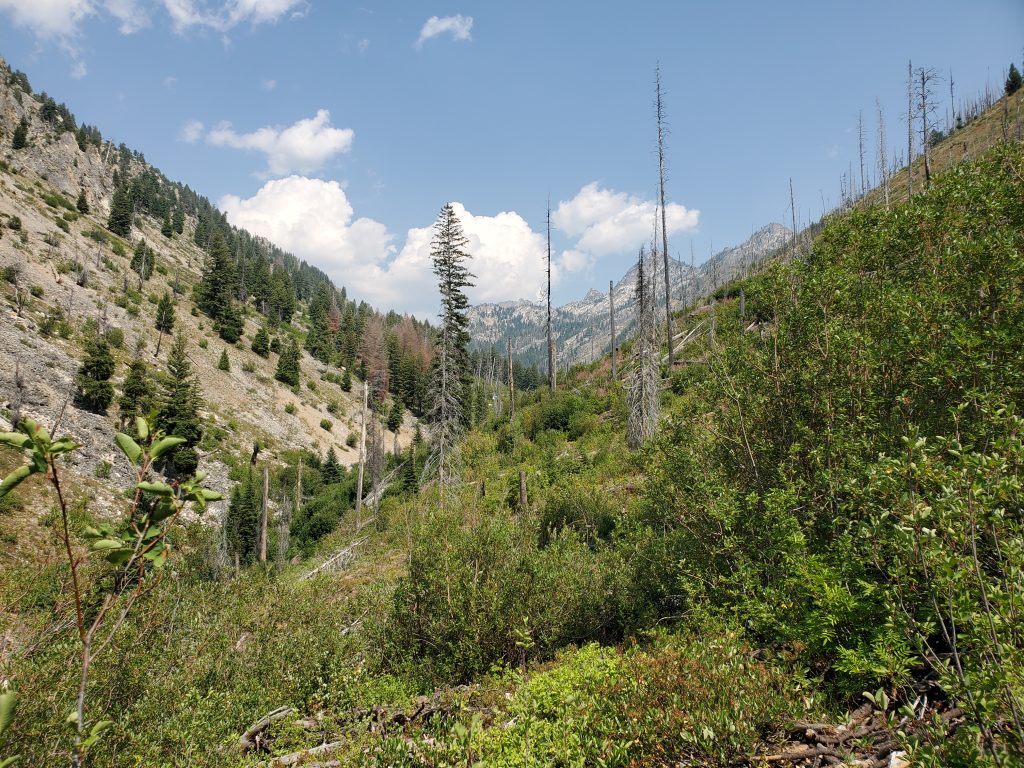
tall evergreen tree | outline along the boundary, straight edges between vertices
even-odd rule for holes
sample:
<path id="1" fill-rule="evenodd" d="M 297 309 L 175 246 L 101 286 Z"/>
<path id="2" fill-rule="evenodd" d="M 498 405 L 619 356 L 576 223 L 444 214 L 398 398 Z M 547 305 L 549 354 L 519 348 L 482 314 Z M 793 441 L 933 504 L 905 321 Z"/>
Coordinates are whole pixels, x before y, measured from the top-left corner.
<path id="1" fill-rule="evenodd" d="M 251 344 L 252 351 L 261 357 L 266 358 L 269 356 L 269 336 L 265 326 L 261 326 L 253 338 Z"/>
<path id="2" fill-rule="evenodd" d="M 437 336 L 432 385 L 432 404 L 429 414 L 431 451 L 424 469 L 424 475 L 437 474 L 439 487 L 443 490 L 455 477 L 455 458 L 457 445 L 468 421 L 467 402 L 469 393 L 468 318 L 468 300 L 463 289 L 473 285 L 466 261 L 472 256 L 464 250 L 468 242 L 452 204 L 448 203 L 443 206 L 435 226 L 431 255 L 441 297 L 440 330 Z"/>
<path id="3" fill-rule="evenodd" d="M 170 294 L 165 292 L 157 305 L 156 322 L 155 326 L 159 333 L 158 340 L 158 345 L 154 356 L 159 356 L 160 349 L 163 335 L 172 331 L 175 322 L 174 307 Z"/>
<path id="4" fill-rule="evenodd" d="M 281 352 L 275 374 L 275 378 L 290 386 L 298 386 L 300 379 L 300 351 L 297 342 L 293 336 L 290 336 L 288 341 Z"/>
<path id="5" fill-rule="evenodd" d="M 225 348 L 222 352 L 218 362 L 218 370 L 229 372 L 230 370 L 230 361 Z"/>
<path id="6" fill-rule="evenodd" d="M 130 364 L 128 372 L 122 385 L 122 392 L 118 402 L 119 410 L 119 420 L 123 428 L 134 423 L 135 416 L 147 416 L 153 407 L 153 388 L 148 369 L 145 363 L 141 359 L 137 358 Z"/>
<path id="7" fill-rule="evenodd" d="M 79 213 L 84 214 L 89 214 L 90 208 L 86 196 L 84 188 L 80 190 L 76 203 L 76 207 Z"/>
<path id="8" fill-rule="evenodd" d="M 234 300 L 236 277 L 234 260 L 220 230 L 216 230 L 213 235 L 210 251 L 203 276 L 196 288 L 196 302 L 200 309 L 212 319 L 219 334 L 226 341 L 233 343 L 240 338 L 242 331 L 242 319 Z"/>
<path id="9" fill-rule="evenodd" d="M 1008 76 L 1004 86 L 1006 95 L 1012 95 L 1018 91 L 1024 83 L 1024 79 L 1014 63 L 1010 63 Z"/>
<path id="10" fill-rule="evenodd" d="M 399 395 L 395 395 L 392 405 L 387 418 L 387 429 L 392 432 L 396 432 L 400 427 L 402 423 L 404 412 L 404 405 L 402 399 Z"/>
<path id="11" fill-rule="evenodd" d="M 108 217 L 107 228 L 115 234 L 125 238 L 130 238 L 134 214 L 134 204 L 128 186 L 120 183 L 115 190 L 112 199 L 110 213 Z"/>
<path id="12" fill-rule="evenodd" d="M 79 406 L 97 413 L 105 413 L 114 396 L 113 387 L 109 381 L 115 370 L 115 363 L 107 341 L 102 335 L 94 334 L 87 343 L 86 356 L 76 376 L 76 401 Z"/>
<path id="13" fill-rule="evenodd" d="M 28 142 L 28 122 L 26 118 L 22 117 L 15 129 L 12 136 L 12 150 L 19 150 L 27 146 Z"/>
<path id="14" fill-rule="evenodd" d="M 345 471 L 340 464 L 333 446 L 331 446 L 328 450 L 320 471 L 321 481 L 324 485 L 329 485 L 341 482 L 344 478 Z"/>
<path id="15" fill-rule="evenodd" d="M 186 476 L 194 474 L 198 466 L 198 454 L 195 448 L 203 435 L 199 412 L 202 407 L 202 397 L 199 385 L 194 376 L 192 366 L 188 358 L 186 337 L 179 331 L 169 354 L 167 365 L 167 375 L 164 380 L 161 402 L 156 422 L 166 433 L 183 438 L 187 442 L 174 448 L 166 454 L 165 465 L 171 473 Z"/>
<path id="16" fill-rule="evenodd" d="M 257 552 L 257 542 L 259 534 L 259 523 L 262 503 L 261 494 L 261 485 L 250 468 L 244 480 L 235 485 L 232 491 L 229 505 L 224 522 L 229 555 L 238 557 L 239 563 L 248 563 L 255 559 Z"/>
<path id="17" fill-rule="evenodd" d="M 184 214 L 181 208 L 175 208 L 172 218 L 172 224 L 174 232 L 178 234 L 183 234 L 184 228 Z"/>
<path id="18" fill-rule="evenodd" d="M 145 239 L 140 239 L 136 245 L 130 265 L 131 269 L 139 275 L 140 279 L 140 290 L 141 288 L 141 283 L 150 278 L 154 267 L 155 253 L 147 245 Z"/>
<path id="19" fill-rule="evenodd" d="M 174 232 L 169 211 L 164 220 L 161 229 L 161 233 L 164 237 L 169 238 L 173 237 Z"/>

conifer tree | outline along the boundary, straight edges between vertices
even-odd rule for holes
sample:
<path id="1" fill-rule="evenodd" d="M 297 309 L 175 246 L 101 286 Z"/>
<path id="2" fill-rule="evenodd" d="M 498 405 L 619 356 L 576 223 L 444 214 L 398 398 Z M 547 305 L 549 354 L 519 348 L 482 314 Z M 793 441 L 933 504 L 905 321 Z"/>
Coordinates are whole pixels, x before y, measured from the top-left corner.
<path id="1" fill-rule="evenodd" d="M 352 382 L 351 373 L 349 367 L 346 367 L 342 375 L 341 385 L 341 389 L 346 392 L 350 392 L 352 388 Z"/>
<path id="2" fill-rule="evenodd" d="M 259 522 L 261 510 L 261 488 L 250 468 L 244 480 L 235 485 L 232 491 L 229 505 L 224 522 L 229 555 L 238 557 L 240 563 L 249 563 L 256 557 L 259 532 Z"/>
<path id="3" fill-rule="evenodd" d="M 464 249 L 468 242 L 452 204 L 447 202 L 443 207 L 436 223 L 431 252 L 434 273 L 437 277 L 442 306 L 440 314 L 441 326 L 436 341 L 436 352 L 432 381 L 432 404 L 429 414 L 431 451 L 424 469 L 424 476 L 437 475 L 439 487 L 443 490 L 455 477 L 455 456 L 458 442 L 468 421 L 467 402 L 469 392 L 468 323 L 468 300 L 463 289 L 472 285 L 472 275 L 464 263 L 471 257 Z"/>
<path id="4" fill-rule="evenodd" d="M 387 429 L 392 432 L 396 432 L 402 424 L 404 412 L 404 406 L 402 399 L 399 395 L 395 395 L 392 405 L 387 417 Z"/>
<path id="5" fill-rule="evenodd" d="M 147 245 L 144 239 L 140 239 L 135 248 L 133 253 L 133 257 L 130 264 L 131 269 L 139 275 L 141 289 L 141 283 L 150 278 L 153 270 L 153 265 L 155 254 Z"/>
<path id="6" fill-rule="evenodd" d="M 12 150 L 19 150 L 27 146 L 28 142 L 27 136 L 28 134 L 28 122 L 26 118 L 22 117 L 15 129 L 12 136 Z"/>
<path id="7" fill-rule="evenodd" d="M 265 326 L 261 326 L 253 338 L 251 344 L 252 351 L 261 357 L 266 358 L 269 356 L 269 336 Z"/>
<path id="8" fill-rule="evenodd" d="M 1024 83 L 1024 79 L 1014 63 L 1010 63 L 1008 76 L 1004 88 L 1006 95 L 1012 95 L 1018 91 Z"/>
<path id="9" fill-rule="evenodd" d="M 175 322 L 174 307 L 170 294 L 165 292 L 158 304 L 157 309 L 155 326 L 159 333 L 157 349 L 154 356 L 159 356 L 163 335 L 172 331 Z"/>
<path id="10" fill-rule="evenodd" d="M 81 189 L 76 202 L 76 207 L 79 213 L 83 214 L 88 214 L 90 210 L 84 189 Z"/>
<path id="11" fill-rule="evenodd" d="M 218 369 L 222 371 L 230 372 L 230 361 L 227 352 L 226 347 L 222 352 L 218 362 Z"/>
<path id="12" fill-rule="evenodd" d="M 183 234 L 184 228 L 184 212 L 179 208 L 175 208 L 172 219 L 172 224 L 174 232 L 178 234 Z"/>
<path id="13" fill-rule="evenodd" d="M 234 300 L 236 281 L 234 260 L 220 230 L 215 230 L 205 270 L 200 282 L 196 288 L 196 302 L 200 309 L 212 319 L 219 334 L 224 340 L 233 343 L 240 338 L 242 331 L 242 319 Z"/>
<path id="14" fill-rule="evenodd" d="M 122 392 L 118 402 L 119 410 L 119 418 L 122 428 L 134 424 L 135 417 L 140 416 L 146 417 L 153 408 L 153 389 L 148 368 L 141 359 L 137 358 L 130 364 L 128 372 L 122 385 Z"/>
<path id="15" fill-rule="evenodd" d="M 174 232 L 169 211 L 164 220 L 161 229 L 161 233 L 164 237 L 169 238 L 173 237 Z"/>
<path id="16" fill-rule="evenodd" d="M 102 415 L 115 397 L 113 387 L 109 381 L 115 370 L 115 363 L 107 341 L 102 335 L 94 334 L 87 343 L 86 356 L 76 376 L 76 401 L 79 406 Z"/>
<path id="17" fill-rule="evenodd" d="M 321 482 L 325 485 L 329 485 L 341 482 L 344 476 L 344 470 L 338 461 L 337 455 L 332 445 L 328 450 L 320 471 L 321 477 Z"/>
<path id="18" fill-rule="evenodd" d="M 654 286 L 645 271 L 645 254 L 642 247 L 638 259 L 637 304 L 637 328 L 634 343 L 634 351 L 637 358 L 637 367 L 630 383 L 628 394 L 627 444 L 633 449 L 639 448 L 653 436 L 656 427 L 658 402 L 657 361 L 658 344 L 656 339 Z M 657 251 L 652 248 L 652 258 L 657 259 Z"/>
<path id="19" fill-rule="evenodd" d="M 294 337 L 289 337 L 289 341 L 282 351 L 279 358 L 277 368 L 275 374 L 276 379 L 290 386 L 298 386 L 300 379 L 300 369 L 299 365 L 300 357 L 300 351 L 297 342 Z"/>
<path id="20" fill-rule="evenodd" d="M 133 202 L 127 185 L 121 184 L 115 190 L 112 200 L 110 213 L 108 218 L 107 227 L 113 233 L 125 238 L 130 237 L 133 222 L 134 212 Z"/>
<path id="21" fill-rule="evenodd" d="M 186 442 L 166 452 L 165 466 L 171 473 L 183 476 L 193 475 L 198 465 L 198 454 L 195 448 L 203 435 L 199 414 L 202 404 L 201 390 L 194 377 L 192 366 L 188 358 L 186 337 L 179 331 L 169 354 L 167 364 L 168 374 L 164 380 L 161 402 L 157 418 L 157 425 L 167 433 L 183 438 Z"/>
<path id="22" fill-rule="evenodd" d="M 281 354 L 281 346 L 280 337 L 274 336 L 270 342 L 270 352 L 277 354 Z"/>

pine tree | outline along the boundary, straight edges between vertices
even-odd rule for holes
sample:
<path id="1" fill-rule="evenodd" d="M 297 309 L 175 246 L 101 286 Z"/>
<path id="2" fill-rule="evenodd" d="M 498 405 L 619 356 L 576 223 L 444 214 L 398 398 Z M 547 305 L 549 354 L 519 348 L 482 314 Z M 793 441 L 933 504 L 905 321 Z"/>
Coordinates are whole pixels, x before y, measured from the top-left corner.
<path id="1" fill-rule="evenodd" d="M 469 393 L 468 322 L 468 300 L 463 289 L 472 285 L 472 275 L 464 264 L 471 257 L 464 249 L 468 242 L 452 204 L 448 203 L 443 206 L 435 226 L 431 254 L 441 296 L 440 330 L 437 336 L 432 385 L 432 404 L 429 414 L 431 452 L 423 471 L 426 476 L 436 473 L 441 490 L 455 478 L 455 452 L 467 422 L 467 401 Z"/>
<path id="2" fill-rule="evenodd" d="M 83 214 L 88 214 L 90 210 L 84 189 L 81 189 L 76 202 L 76 207 L 79 213 Z"/>
<path id="3" fill-rule="evenodd" d="M 637 358 L 637 368 L 632 378 L 627 395 L 628 407 L 627 432 L 627 443 L 631 449 L 637 449 L 653 436 L 656 427 L 658 402 L 657 361 L 658 344 L 656 339 L 654 286 L 645 274 L 645 253 L 641 247 L 638 263 L 637 300 L 637 327 L 634 342 L 634 351 Z M 657 251 L 652 249 L 652 258 L 657 259 Z"/>
<path id="4" fill-rule="evenodd" d="M 134 423 L 135 416 L 147 416 L 153 407 L 153 388 L 148 369 L 145 363 L 141 359 L 137 358 L 130 364 L 128 372 L 122 385 L 122 393 L 118 402 L 119 410 L 119 420 L 123 428 Z"/>
<path id="5" fill-rule="evenodd" d="M 218 370 L 230 372 L 230 361 L 227 352 L 226 347 L 222 352 L 222 353 L 218 361 Z"/>
<path id="6" fill-rule="evenodd" d="M 161 233 L 164 237 L 169 238 L 173 237 L 174 231 L 169 212 L 164 219 L 161 229 Z"/>
<path id="7" fill-rule="evenodd" d="M 269 336 L 265 326 L 261 326 L 253 338 L 251 344 L 252 351 L 261 357 L 266 358 L 269 356 Z"/>
<path id="8" fill-rule="evenodd" d="M 257 555 L 257 542 L 259 535 L 259 523 L 261 511 L 261 487 L 250 469 L 243 481 L 235 485 L 232 491 L 229 505 L 224 522 L 229 555 L 236 556 L 241 563 L 251 562 Z"/>
<path id="9" fill-rule="evenodd" d="M 338 461 L 336 453 L 332 445 L 328 450 L 320 471 L 321 481 L 324 485 L 329 485 L 341 482 L 344 478 L 344 470 Z"/>
<path id="10" fill-rule="evenodd" d="M 159 356 L 160 349 L 163 335 L 172 331 L 175 322 L 174 307 L 170 294 L 165 292 L 158 304 L 157 309 L 155 326 L 159 333 L 158 345 L 154 356 Z"/>
<path id="11" fill-rule="evenodd" d="M 1024 83 L 1024 79 L 1014 63 L 1011 63 L 1009 69 L 1008 77 L 1005 83 L 1005 95 L 1012 95 L 1018 91 Z"/>
<path id="12" fill-rule="evenodd" d="M 113 387 L 109 380 L 115 371 L 115 363 L 107 341 L 103 336 L 96 334 L 87 342 L 86 355 L 76 377 L 76 401 L 79 406 L 102 415 L 115 397 Z"/>
<path id="13" fill-rule="evenodd" d="M 28 120 L 23 116 L 14 131 L 12 137 L 12 150 L 18 150 L 25 148 L 28 144 Z"/>
<path id="14" fill-rule="evenodd" d="M 107 224 L 107 228 L 115 234 L 125 238 L 130 238 L 134 215 L 134 207 L 129 188 L 123 184 L 117 187 L 114 192 Z"/>
<path id="15" fill-rule="evenodd" d="M 300 369 L 299 365 L 300 357 L 300 351 L 297 343 L 294 337 L 289 337 L 288 345 L 281 352 L 275 374 L 276 379 L 290 386 L 298 386 L 300 379 Z"/>
<path id="16" fill-rule="evenodd" d="M 404 414 L 404 405 L 400 396 L 396 395 L 393 401 L 392 406 L 388 414 L 386 427 L 389 431 L 396 432 L 400 427 L 402 423 Z"/>
<path id="17" fill-rule="evenodd" d="M 180 208 L 176 208 L 173 213 L 172 224 L 174 232 L 178 234 L 183 234 L 184 226 L 184 213 Z"/>
<path id="18" fill-rule="evenodd" d="M 270 352 L 277 354 L 281 354 L 281 343 L 279 337 L 276 336 L 271 339 L 270 346 Z"/>
<path id="19" fill-rule="evenodd" d="M 350 369 L 346 367 L 343 373 L 341 383 L 341 389 L 346 392 L 350 392 L 352 388 L 352 381 Z"/>
<path id="20" fill-rule="evenodd" d="M 155 254 L 147 245 L 144 239 L 140 239 L 134 250 L 130 266 L 140 277 L 140 284 L 151 277 L 153 270 L 153 263 L 155 259 Z"/>
<path id="21" fill-rule="evenodd" d="M 157 418 L 157 425 L 168 434 L 184 438 L 186 442 L 166 453 L 165 465 L 169 472 L 183 476 L 193 475 L 198 465 L 198 454 L 195 448 L 203 435 L 199 412 L 202 407 L 202 398 L 200 388 L 194 377 L 192 366 L 188 359 L 186 337 L 179 331 L 169 354 L 167 363 L 168 373 L 164 380 L 161 403 Z"/>
<path id="22" fill-rule="evenodd" d="M 196 289 L 196 302 L 200 309 L 212 319 L 221 338 L 233 344 L 242 336 L 242 318 L 233 298 L 236 286 L 236 278 L 234 260 L 221 232 L 217 229 L 214 233 L 205 271 Z"/>

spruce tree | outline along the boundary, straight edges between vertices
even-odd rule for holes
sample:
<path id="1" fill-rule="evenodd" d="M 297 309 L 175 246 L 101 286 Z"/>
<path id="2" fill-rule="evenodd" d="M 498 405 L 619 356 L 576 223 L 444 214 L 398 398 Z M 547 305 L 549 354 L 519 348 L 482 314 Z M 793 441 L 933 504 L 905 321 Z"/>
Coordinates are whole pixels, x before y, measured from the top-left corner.
<path id="1" fill-rule="evenodd" d="M 435 226 L 431 255 L 441 297 L 440 329 L 437 335 L 432 385 L 432 404 L 429 413 L 431 452 L 424 470 L 425 475 L 435 474 L 442 489 L 455 478 L 455 452 L 467 422 L 467 401 L 469 392 L 468 321 L 468 300 L 463 289 L 472 285 L 472 276 L 464 263 L 471 257 L 464 249 L 468 242 L 451 202 L 443 206 Z"/>
<path id="2" fill-rule="evenodd" d="M 76 202 L 76 207 L 79 213 L 83 214 L 88 214 L 90 210 L 84 189 L 81 189 Z"/>
<path id="3" fill-rule="evenodd" d="M 400 396 L 395 395 L 392 405 L 387 417 L 387 429 L 392 432 L 396 432 L 402 424 L 404 412 L 404 405 Z"/>
<path id="4" fill-rule="evenodd" d="M 164 219 L 161 229 L 161 233 L 164 237 L 169 238 L 173 237 L 174 232 L 169 212 Z"/>
<path id="5" fill-rule="evenodd" d="M 227 354 L 227 350 L 223 349 L 217 365 L 219 370 L 229 372 L 230 370 L 230 362 Z"/>
<path id="6" fill-rule="evenodd" d="M 28 145 L 28 120 L 23 116 L 15 129 L 12 136 L 12 150 L 20 150 Z"/>
<path id="7" fill-rule="evenodd" d="M 144 239 L 140 239 L 136 245 L 130 265 L 131 269 L 137 273 L 140 277 L 140 284 L 151 277 L 153 270 L 153 263 L 155 259 L 155 253 L 147 245 Z"/>
<path id="8" fill-rule="evenodd" d="M 113 233 L 125 238 L 130 237 L 133 222 L 134 212 L 133 201 L 129 189 L 126 185 L 122 184 L 115 189 L 112 200 L 110 213 L 108 218 L 107 227 Z"/>
<path id="9" fill-rule="evenodd" d="M 184 212 L 179 208 L 175 208 L 172 219 L 172 224 L 174 232 L 178 234 L 183 234 L 184 226 Z"/>
<path id="10" fill-rule="evenodd" d="M 1007 79 L 1005 83 L 1005 91 L 1006 95 L 1012 95 L 1018 91 L 1024 83 L 1024 79 L 1014 63 L 1011 62 Z"/>
<path id="11" fill-rule="evenodd" d="M 251 344 L 252 351 L 261 357 L 266 358 L 269 356 L 269 336 L 265 326 L 261 326 L 253 338 Z"/>
<path id="12" fill-rule="evenodd" d="M 156 351 L 155 356 L 159 356 L 160 349 L 163 335 L 172 331 L 175 322 L 174 307 L 170 294 L 165 292 L 158 304 L 157 309 L 155 326 L 159 333 L 158 344 Z"/>
<path id="13" fill-rule="evenodd" d="M 300 351 L 297 343 L 294 337 L 290 337 L 288 343 L 281 352 L 275 374 L 276 379 L 290 386 L 298 386 L 300 379 Z"/>
<path id="14" fill-rule="evenodd" d="M 276 354 L 280 354 L 281 350 L 281 345 L 280 338 L 276 336 L 270 341 L 270 352 Z"/>
<path id="15" fill-rule="evenodd" d="M 94 334 L 87 343 L 86 356 L 76 376 L 76 402 L 80 407 L 103 415 L 115 396 L 113 387 L 109 381 L 115 370 L 115 363 L 107 341 L 102 335 Z"/>
<path id="16" fill-rule="evenodd" d="M 341 389 L 346 392 L 350 392 L 352 388 L 352 381 L 350 369 L 346 367 L 343 373 L 341 383 Z"/>
<path id="17" fill-rule="evenodd" d="M 336 453 L 332 445 L 328 450 L 320 471 L 321 477 L 321 482 L 325 485 L 331 485 L 342 481 L 344 477 L 344 470 L 338 461 Z"/>
<path id="18" fill-rule="evenodd" d="M 130 364 L 128 372 L 122 385 L 122 392 L 118 402 L 119 410 L 119 418 L 122 428 L 133 424 L 136 416 L 147 416 L 153 407 L 153 387 L 146 364 L 141 359 L 137 358 Z"/>
<path id="19" fill-rule="evenodd" d="M 230 343 L 237 341 L 242 332 L 242 319 L 233 299 L 236 286 L 236 278 L 234 260 L 221 232 L 217 229 L 214 233 L 205 270 L 201 280 L 196 289 L 196 302 L 201 310 L 214 320 L 215 327 L 222 338 Z"/>
<path id="20" fill-rule="evenodd" d="M 161 402 L 157 417 L 157 425 L 168 434 L 182 437 L 186 442 L 168 452 L 164 463 L 167 470 L 174 474 L 185 476 L 194 474 L 198 465 L 198 454 L 195 448 L 202 436 L 202 427 L 198 413 L 202 407 L 202 398 L 199 386 L 194 377 L 192 366 L 188 358 L 186 337 L 179 331 L 169 354 L 167 365 L 167 375 L 164 380 Z"/>
<path id="21" fill-rule="evenodd" d="M 224 521 L 228 550 L 232 557 L 237 556 L 241 564 L 250 562 L 256 557 L 257 541 L 259 534 L 259 521 L 261 510 L 261 491 L 260 486 L 250 468 L 245 478 L 232 489 L 229 506 Z"/>

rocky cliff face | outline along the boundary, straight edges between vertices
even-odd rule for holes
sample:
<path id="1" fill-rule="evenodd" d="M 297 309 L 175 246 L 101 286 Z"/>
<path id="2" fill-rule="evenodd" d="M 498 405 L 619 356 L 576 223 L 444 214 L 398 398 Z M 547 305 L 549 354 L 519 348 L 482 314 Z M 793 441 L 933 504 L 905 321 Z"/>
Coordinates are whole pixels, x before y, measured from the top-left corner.
<path id="1" fill-rule="evenodd" d="M 759 263 L 784 245 L 791 235 L 790 229 L 773 222 L 758 231 L 742 244 L 721 251 L 696 269 L 670 261 L 670 293 L 674 308 L 682 308 L 699 296 L 705 295 Z M 470 335 L 477 344 L 504 346 L 508 338 L 512 338 L 513 352 L 525 363 L 537 364 L 542 370 L 546 369 L 546 306 L 540 303 L 525 301 L 480 304 L 470 310 Z M 553 323 L 559 366 L 592 360 L 610 350 L 609 295 L 607 291 L 590 289 L 584 297 L 553 310 Z M 634 265 L 613 287 L 611 292 L 615 304 L 617 333 L 619 343 L 631 333 L 636 317 L 636 293 L 638 266 Z M 660 271 L 655 274 L 658 295 L 663 302 L 663 278 Z"/>

